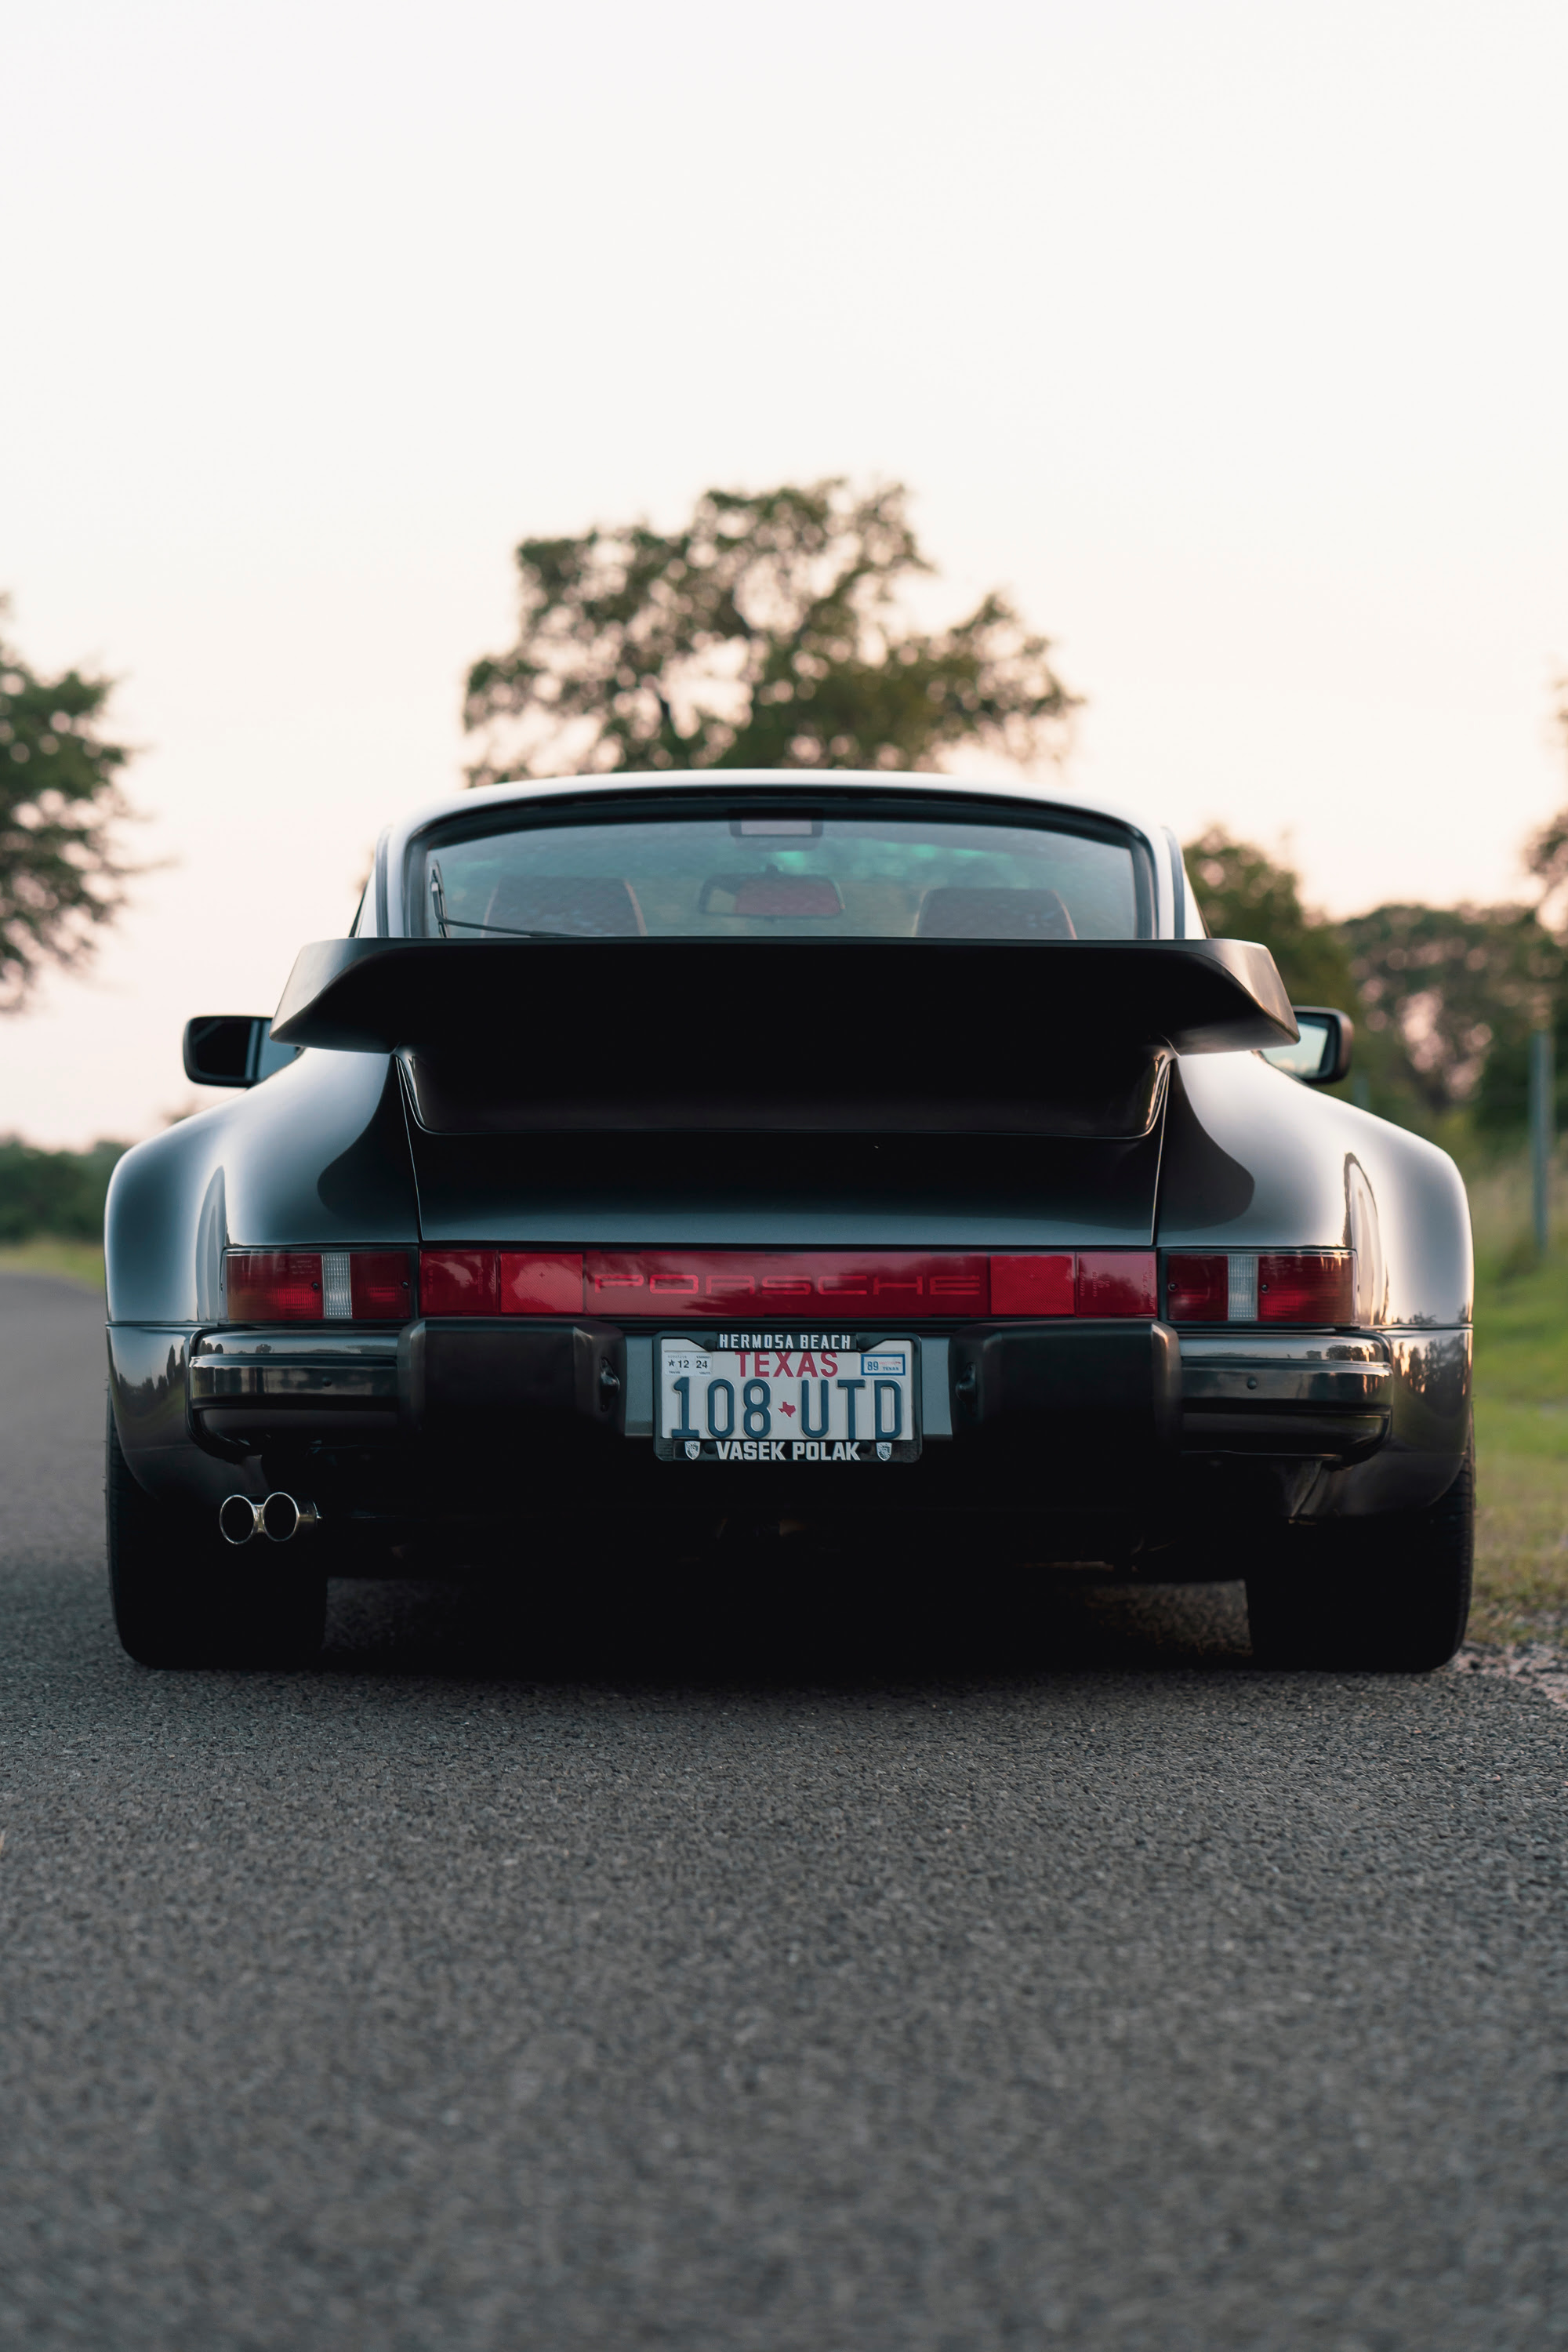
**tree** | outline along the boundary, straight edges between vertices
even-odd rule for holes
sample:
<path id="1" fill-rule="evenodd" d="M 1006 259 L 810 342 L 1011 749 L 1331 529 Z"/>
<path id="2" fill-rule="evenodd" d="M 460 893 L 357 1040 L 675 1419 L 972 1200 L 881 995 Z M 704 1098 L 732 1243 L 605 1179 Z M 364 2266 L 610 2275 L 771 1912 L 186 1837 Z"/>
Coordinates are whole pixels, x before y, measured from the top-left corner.
<path id="1" fill-rule="evenodd" d="M 113 826 L 129 813 L 115 779 L 132 753 L 100 735 L 99 723 L 112 689 L 111 681 L 70 669 L 52 678 L 37 674 L 0 636 L 0 1011 L 18 1008 L 47 961 L 75 965 L 90 954 L 97 930 L 113 917 L 123 901 L 122 883 L 132 869 L 118 860 Z M 8 600 L 0 599 L 0 621 L 9 611 Z"/>
<path id="2" fill-rule="evenodd" d="M 578 538 L 525 540 L 517 549 L 521 618 L 516 646 L 476 663 L 468 678 L 463 723 L 482 740 L 467 776 L 474 785 L 571 772 L 725 767 L 934 769 L 945 750 L 979 742 L 1026 763 L 1060 753 L 1074 698 L 1051 667 L 1049 641 L 1028 631 L 1006 596 L 993 590 L 963 622 L 923 632 L 899 607 L 898 590 L 931 570 L 905 515 L 906 491 L 897 484 L 858 496 L 834 479 L 753 494 L 708 490 L 683 529 L 662 534 L 645 523 L 592 530 Z"/>
<path id="3" fill-rule="evenodd" d="M 1257 940 L 1271 949 L 1293 1003 L 1330 1005 L 1351 1013 L 1358 1026 L 1353 1077 L 1339 1090 L 1400 1123 L 1426 1127 L 1433 1123 L 1416 1087 L 1400 1030 L 1367 1009 L 1343 926 L 1335 923 L 1303 903 L 1300 874 L 1257 845 L 1236 840 L 1215 824 L 1184 850 L 1188 872 L 1211 934 Z"/>
<path id="4" fill-rule="evenodd" d="M 1568 880 L 1568 808 L 1560 811 L 1528 840 L 1524 852 L 1526 867 L 1535 877 L 1539 888 L 1538 906 L 1543 916 L 1549 903 L 1559 897 Z M 1555 681 L 1554 691 L 1556 699 L 1553 718 L 1564 751 L 1568 753 L 1568 676 Z"/>
<path id="5" fill-rule="evenodd" d="M 1355 1011 L 1358 992 L 1349 954 L 1336 927 L 1301 903 L 1300 875 L 1254 845 L 1234 840 L 1221 826 L 1214 825 L 1184 851 L 1189 875 L 1211 935 L 1254 940 L 1270 948 L 1292 1001 Z"/>
<path id="6" fill-rule="evenodd" d="M 1563 963 L 1563 952 L 1529 906 L 1436 908 L 1395 903 L 1352 919 L 1342 925 L 1371 1029 L 1400 1039 L 1415 1089 L 1433 1115 L 1471 1103 L 1484 1125 L 1514 1124 L 1510 1073 L 1516 1063 L 1521 1075 L 1528 1032 L 1546 1017 Z"/>
<path id="7" fill-rule="evenodd" d="M 84 1152 L 49 1151 L 27 1145 L 16 1137 L 0 1137 L 0 1245 L 25 1241 L 39 1234 L 101 1241 L 107 1188 L 115 1163 L 130 1146 L 102 1139 Z"/>

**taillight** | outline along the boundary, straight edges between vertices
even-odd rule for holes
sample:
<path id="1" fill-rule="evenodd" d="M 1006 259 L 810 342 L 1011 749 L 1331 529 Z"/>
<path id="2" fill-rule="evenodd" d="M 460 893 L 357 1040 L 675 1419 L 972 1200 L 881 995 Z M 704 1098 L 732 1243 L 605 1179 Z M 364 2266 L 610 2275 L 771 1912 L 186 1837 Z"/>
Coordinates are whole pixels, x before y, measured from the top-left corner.
<path id="1" fill-rule="evenodd" d="M 1172 1254 L 1166 1259 L 1166 1318 L 1172 1321 L 1277 1322 L 1342 1325 L 1354 1320 L 1355 1263 L 1353 1251 L 1308 1251 L 1304 1252 Z"/>
<path id="2" fill-rule="evenodd" d="M 1171 1321 L 1225 1320 L 1228 1316 L 1228 1259 L 1225 1254 L 1172 1255 L 1166 1260 L 1166 1315 Z"/>
<path id="3" fill-rule="evenodd" d="M 1258 1263 L 1258 1312 L 1260 1320 L 1339 1324 L 1353 1320 L 1353 1258 L 1343 1253 L 1260 1254 Z"/>
<path id="4" fill-rule="evenodd" d="M 592 1251 L 577 1253 L 463 1248 L 423 1250 L 420 1264 L 420 1308 L 426 1316 L 595 1314 L 620 1320 L 799 1319 L 807 1315 L 885 1323 L 890 1318 L 952 1319 L 993 1316 L 1155 1317 L 1158 1312 L 1157 1259 L 1153 1250 L 1061 1251 L 991 1255 L 954 1252 Z"/>
<path id="5" fill-rule="evenodd" d="M 322 1319 L 323 1312 L 321 1254 L 318 1253 L 275 1251 L 231 1252 L 226 1263 L 227 1318 L 236 1321 L 300 1321 Z"/>
<path id="6" fill-rule="evenodd" d="M 243 1251 L 230 1252 L 226 1261 L 226 1316 L 234 1322 L 363 1321 L 406 1321 L 412 1313 L 409 1252 Z"/>
<path id="7" fill-rule="evenodd" d="M 618 1320 L 798 1321 L 806 1314 L 860 1325 L 978 1318 L 1155 1318 L 1161 1313 L 1157 1253 L 1143 1249 L 1059 1250 L 986 1255 L 959 1252 L 549 1251 L 462 1247 L 421 1250 L 416 1308 L 409 1251 L 237 1250 L 226 1257 L 226 1314 L 233 1322 L 405 1322 L 414 1316 L 606 1316 Z M 1355 1263 L 1353 1251 L 1171 1252 L 1164 1260 L 1164 1317 L 1172 1322 L 1347 1325 L 1354 1320 Z"/>
<path id="8" fill-rule="evenodd" d="M 354 1320 L 405 1321 L 413 1316 L 408 1252 L 349 1253 L 352 1316 Z"/>

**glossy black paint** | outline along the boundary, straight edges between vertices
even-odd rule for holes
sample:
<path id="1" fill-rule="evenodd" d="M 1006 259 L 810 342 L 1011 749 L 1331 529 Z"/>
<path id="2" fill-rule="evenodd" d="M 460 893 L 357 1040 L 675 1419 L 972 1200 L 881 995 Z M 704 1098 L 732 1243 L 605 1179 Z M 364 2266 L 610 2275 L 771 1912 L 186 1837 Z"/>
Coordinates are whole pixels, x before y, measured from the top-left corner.
<path id="1" fill-rule="evenodd" d="M 1291 1042 L 1296 1020 L 1268 950 L 1239 939 L 1014 940 L 949 939 L 323 939 L 299 951 L 272 1027 L 281 1045 L 317 1045 L 353 1051 L 462 1049 L 479 1032 L 501 1083 L 522 1039 L 535 1051 L 597 1052 L 624 1039 L 628 1016 L 681 1035 L 700 1023 L 720 1064 L 728 1047 L 782 1042 L 786 1021 L 829 1044 L 850 1027 L 873 1028 L 881 1050 L 897 1052 L 903 1034 L 970 1054 L 984 1050 L 994 1024 L 1031 1033 L 1055 1052 L 1079 1037 L 1206 1054 Z M 978 1003 L 992 1008 L 992 1024 L 974 1024 Z"/>
<path id="2" fill-rule="evenodd" d="M 116 1166 L 106 1209 L 107 1275 L 110 1321 L 216 1322 L 222 1314 L 219 1277 L 224 1247 L 416 1243 L 420 1230 L 400 1081 L 385 1057 L 313 1053 L 231 1103 L 184 1121 L 126 1155 Z"/>
<path id="3" fill-rule="evenodd" d="M 265 1493 L 258 1470 L 245 1454 L 198 1444 L 189 1416 L 188 1364 L 191 1334 L 186 1328 L 119 1323 L 108 1328 L 109 1391 L 121 1444 L 140 1483 L 158 1500 L 170 1504 L 203 1505 L 215 1511 L 226 1495 L 236 1491 Z"/>
<path id="4" fill-rule="evenodd" d="M 1158 1218 L 1158 1239 L 1163 1247 L 1204 1249 L 1353 1245 L 1366 1297 L 1358 1302 L 1358 1318 L 1380 1328 L 1463 1328 L 1471 1321 L 1473 1267 L 1468 1204 L 1459 1174 L 1447 1156 L 1423 1139 L 1334 1097 L 1313 1093 L 1251 1054 L 1183 1060 L 1172 1086 Z"/>
<path id="5" fill-rule="evenodd" d="M 882 1244 L 1024 1246 L 1079 1240 L 1125 1244 L 1151 1240 L 1161 1159 L 1160 1133 L 1125 1142 L 1090 1143 L 1015 1137 L 724 1135 L 693 1133 L 659 1137 L 657 1146 L 627 1138 L 431 1135 L 411 1121 L 410 1131 L 425 1238 L 447 1242 L 497 1241 L 556 1245 Z"/>
<path id="6" fill-rule="evenodd" d="M 358 1039 L 355 1051 L 313 1045 L 290 1066 L 129 1153 L 115 1171 L 107 1218 L 111 1396 L 128 1460 L 150 1492 L 206 1507 L 232 1491 L 259 1494 L 311 1462 L 335 1510 L 347 1516 L 497 1509 L 510 1454 L 467 1453 L 462 1496 L 437 1476 L 427 1381 L 416 1412 L 412 1335 L 401 1346 L 403 1416 L 347 1398 L 331 1446 L 279 1407 L 258 1447 L 256 1414 L 218 1400 L 194 1418 L 189 1360 L 199 1337 L 221 1326 L 220 1267 L 226 1248 L 463 1244 L 1042 1247 L 1138 1244 L 1204 1250 L 1349 1245 L 1358 1253 L 1357 1326 L 1375 1335 L 1387 1392 L 1343 1443 L 1298 1415 L 1277 1459 L 1226 1453 L 1224 1414 L 1179 1413 L 1181 1461 L 1172 1460 L 1170 1384 L 1113 1376 L 1121 1404 L 1156 1436 L 1120 1450 L 1147 1467 L 1077 1522 L 1120 1526 L 1124 1550 L 1173 1526 L 1251 1528 L 1279 1516 L 1352 1517 L 1414 1507 L 1445 1491 L 1463 1457 L 1469 1399 L 1471 1265 L 1467 1202 L 1453 1163 L 1421 1139 L 1300 1084 L 1246 1050 L 1165 1051 L 1216 1043 L 1215 1002 L 1126 1026 L 1142 999 L 1126 973 L 1191 973 L 1280 1034 L 1259 950 L 1187 955 L 1169 939 L 1108 951 L 1122 980 L 1090 1004 L 1091 944 L 1025 947 L 1030 973 L 1057 972 L 1046 996 L 996 993 L 997 964 L 913 942 L 921 1001 L 898 1087 L 865 1045 L 827 1052 L 829 1082 L 810 1104 L 811 1056 L 797 1056 L 790 1117 L 772 1129 L 737 1080 L 692 1091 L 688 1073 L 708 1041 L 662 1018 L 658 992 L 607 975 L 616 942 L 571 942 L 547 957 L 505 950 L 496 970 L 515 976 L 470 1002 L 463 975 L 487 969 L 482 949 L 384 938 L 398 909 L 405 841 L 382 844 L 365 913 L 383 940 L 327 944 L 304 972 L 294 1010 Z M 952 1438 L 933 1440 L 906 1474 L 900 1509 L 1041 1507 L 1026 1411 L 973 1412 L 975 1393 L 1004 1401 L 1059 1379 L 1074 1341 L 1058 1328 L 1043 1353 L 1018 1326 L 951 1345 Z M 601 1499 L 638 1511 L 670 1508 L 670 1472 L 644 1443 L 601 1439 L 592 1413 L 552 1412 L 568 1436 L 516 1442 L 562 1509 Z M 595 1349 L 563 1329 L 524 1346 L 507 1332 L 508 1378 L 576 1388 Z M 1018 1072 L 1062 1127 L 1065 1104 L 1079 1132 L 1018 1132 Z M 1122 1045 L 1138 1045 L 1146 1093 L 1105 1074 L 1118 1044 L 1104 1008 L 1112 997 Z M 497 1373 L 459 1347 L 439 1371 L 447 1399 Z M 1163 924 L 1186 919 L 1178 866 L 1155 842 Z M 719 1511 L 756 1496 L 746 1472 L 721 1473 L 701 1492 Z M 820 946 L 784 960 L 765 941 L 755 969 L 827 974 Z M 907 1107 L 921 1093 L 946 1103 L 934 1131 L 916 1132 Z M 1152 1345 L 1147 1325 L 1114 1336 L 1107 1363 Z M 452 1047 L 455 1013 L 480 1026 L 481 1055 Z M 607 1335 L 593 1372 L 624 1370 L 617 1334 Z M 557 1110 L 542 1120 L 527 1108 L 550 1081 Z M 838 1131 L 809 1128 L 826 1092 Z M 1082 1133 L 1110 1108 L 1122 1133 Z M 413 1017 L 434 979 L 440 1001 L 423 1023 Z M 820 1504 L 821 1482 L 804 1482 L 795 1507 Z M 486 1066 L 506 1081 L 485 1101 Z M 626 1392 L 605 1390 L 614 1423 Z"/>

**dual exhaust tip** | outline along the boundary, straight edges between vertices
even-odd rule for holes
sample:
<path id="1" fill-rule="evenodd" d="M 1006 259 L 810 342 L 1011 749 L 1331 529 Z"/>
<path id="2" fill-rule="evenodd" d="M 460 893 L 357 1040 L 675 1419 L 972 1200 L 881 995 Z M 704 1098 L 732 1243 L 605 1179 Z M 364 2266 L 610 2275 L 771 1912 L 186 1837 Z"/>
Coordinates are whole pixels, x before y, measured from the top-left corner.
<path id="1" fill-rule="evenodd" d="M 230 1545 L 239 1547 L 260 1535 L 279 1545 L 320 1525 L 321 1516 L 313 1502 L 300 1502 L 280 1489 L 259 1502 L 237 1494 L 229 1496 L 219 1507 L 218 1518 L 220 1532 Z"/>

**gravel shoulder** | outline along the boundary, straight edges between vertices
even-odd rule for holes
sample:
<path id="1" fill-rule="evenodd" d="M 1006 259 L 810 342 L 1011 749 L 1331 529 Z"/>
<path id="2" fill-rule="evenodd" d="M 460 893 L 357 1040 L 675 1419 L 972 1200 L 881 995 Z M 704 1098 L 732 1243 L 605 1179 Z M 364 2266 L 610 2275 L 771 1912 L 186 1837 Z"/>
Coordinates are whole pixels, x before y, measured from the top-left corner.
<path id="1" fill-rule="evenodd" d="M 972 1564 L 896 1633 L 839 1591 L 798 1600 L 766 1561 L 700 1597 L 589 1584 L 571 1561 L 523 1563 L 514 1594 L 434 1585 L 336 1587 L 325 1667 L 303 1675 L 146 1675 L 120 1654 L 106 1614 L 99 1527 L 101 1309 L 69 1284 L 0 1276 L 0 2344 L 485 2352 L 522 2344 L 713 2352 L 973 2352 L 984 2348 L 1526 2348 L 1568 2341 L 1565 1857 L 1568 1717 L 1514 1676 L 1286 1677 L 1254 1671 L 1235 1588 L 1126 1594 L 1063 1586 L 1029 1611 L 983 1594 Z"/>

